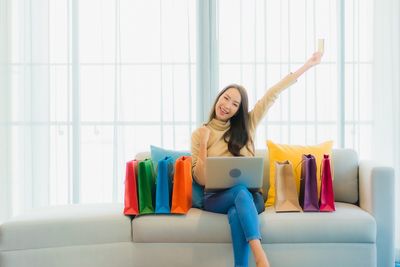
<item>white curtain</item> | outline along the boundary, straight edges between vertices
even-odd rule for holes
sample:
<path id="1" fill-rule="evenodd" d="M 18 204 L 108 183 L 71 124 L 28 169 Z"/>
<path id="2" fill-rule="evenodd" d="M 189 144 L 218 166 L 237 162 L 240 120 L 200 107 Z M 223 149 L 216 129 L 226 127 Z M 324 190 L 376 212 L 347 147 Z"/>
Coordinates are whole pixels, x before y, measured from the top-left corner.
<path id="1" fill-rule="evenodd" d="M 10 102 L 9 90 L 8 90 L 10 82 L 9 53 L 8 55 L 9 47 L 9 24 L 10 26 L 9 6 L 7 1 L 0 1 L 0 221 L 5 218 L 9 217 L 11 212 L 8 203 L 10 203 L 10 159 L 10 131 L 6 122 L 8 119 L 10 111 L 9 101 Z"/>
<path id="2" fill-rule="evenodd" d="M 374 125 L 373 138 L 373 158 L 395 168 L 396 186 L 396 229 L 396 239 L 397 261 L 400 261 L 400 180 L 400 138 L 400 59 L 400 4 L 398 0 L 375 0 L 374 5 L 374 41 L 373 102 Z"/>
<path id="3" fill-rule="evenodd" d="M 219 42 L 219 90 L 233 82 L 241 84 L 248 90 L 250 106 L 254 105 L 257 99 L 261 97 L 269 87 L 276 83 L 290 72 L 300 67 L 316 49 L 317 39 L 321 38 L 325 39 L 325 51 L 323 59 L 319 66 L 309 71 L 302 77 L 289 89 L 284 91 L 266 116 L 257 130 L 256 141 L 256 148 L 266 148 L 266 139 L 271 139 L 281 143 L 302 144 L 314 144 L 329 140 L 334 140 L 335 146 L 341 146 L 338 133 L 339 122 L 337 117 L 339 106 L 338 92 L 337 50 L 338 36 L 337 0 L 324 1 L 290 0 L 269 1 L 259 0 L 246 1 L 238 0 L 220 0 L 218 12 Z"/>
<path id="4" fill-rule="evenodd" d="M 196 90 L 196 76 L 203 73 L 197 69 L 196 44 L 201 44 L 203 50 L 209 48 L 200 39 L 196 41 L 196 1 L 178 0 L 171 1 L 149 0 L 145 1 L 113 0 L 80 1 L 76 0 L 0 0 L 0 221 L 29 208 L 55 204 L 122 201 L 124 162 L 152 144 L 179 149 L 188 149 L 191 132 L 196 125 L 196 116 L 202 108 L 196 99 L 203 88 Z M 263 1 L 207 1 L 226 11 L 218 14 L 204 12 L 216 21 L 220 38 L 202 59 L 216 60 L 218 48 L 220 53 L 213 77 L 219 76 L 219 88 L 208 88 L 214 91 L 235 80 L 248 86 L 253 101 L 271 84 L 301 64 L 314 48 L 316 37 L 326 38 L 326 59 L 318 69 L 308 74 L 297 86 L 306 91 L 314 109 L 321 108 L 315 104 L 318 96 L 314 87 L 325 83 L 315 77 L 328 77 L 330 86 L 319 90 L 335 90 L 336 64 L 337 1 Z M 400 57 L 399 53 L 400 9 L 398 0 L 345 1 L 346 31 L 346 99 L 350 99 L 346 107 L 345 129 L 346 141 L 345 146 L 355 148 L 362 157 L 373 158 L 396 168 L 397 210 L 400 210 L 400 155 L 400 100 Z M 284 141 L 314 143 L 336 132 L 336 105 L 332 105 L 331 113 L 318 120 L 312 117 L 316 110 L 298 112 L 293 105 L 285 105 L 304 95 L 288 91 L 270 114 L 272 128 L 259 131 L 259 146 L 264 146 L 265 135 L 274 135 Z M 223 26 L 229 21 L 236 23 L 235 32 L 227 32 Z M 397 229 L 397 248 L 400 247 L 400 229 Z M 197 22 L 206 25 L 208 18 L 198 18 Z M 301 134 L 291 136 L 289 127 Z M 400 226 L 400 213 L 397 211 L 397 226 Z M 276 32 L 275 25 L 279 25 L 283 29 Z M 285 111 L 281 106 L 292 107 Z"/>
<path id="5" fill-rule="evenodd" d="M 151 0 L 142 1 L 112 0 L 80 1 L 76 0 L 0 0 L 0 193 L 0 221 L 32 208 L 57 204 L 105 202 L 123 202 L 125 162 L 132 159 L 140 151 L 149 150 L 150 144 L 172 149 L 189 149 L 190 134 L 196 124 L 196 0 L 176 0 L 169 1 Z"/>

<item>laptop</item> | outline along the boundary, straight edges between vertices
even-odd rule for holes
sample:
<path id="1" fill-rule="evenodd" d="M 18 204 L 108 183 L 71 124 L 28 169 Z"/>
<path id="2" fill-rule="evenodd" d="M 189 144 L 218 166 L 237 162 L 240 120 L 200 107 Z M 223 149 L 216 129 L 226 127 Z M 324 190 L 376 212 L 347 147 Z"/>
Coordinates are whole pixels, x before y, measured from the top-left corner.
<path id="1" fill-rule="evenodd" d="M 263 184 L 263 171 L 264 159 L 261 157 L 207 157 L 206 160 L 205 177 L 206 175 L 205 188 L 206 191 L 214 191 L 229 188 L 237 184 L 242 184 L 251 190 L 257 190 L 261 188 Z"/>

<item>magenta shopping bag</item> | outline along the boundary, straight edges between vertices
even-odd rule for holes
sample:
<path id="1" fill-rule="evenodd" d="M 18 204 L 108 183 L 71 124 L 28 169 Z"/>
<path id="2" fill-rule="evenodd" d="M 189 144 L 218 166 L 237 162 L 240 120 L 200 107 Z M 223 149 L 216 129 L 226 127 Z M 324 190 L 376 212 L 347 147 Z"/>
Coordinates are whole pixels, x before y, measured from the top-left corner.
<path id="1" fill-rule="evenodd" d="M 331 166 L 331 162 L 329 158 L 329 155 L 324 155 L 324 157 L 321 164 L 321 193 L 319 205 L 320 205 L 320 211 L 324 211 L 328 212 L 335 211 L 334 194 L 333 187 Z"/>

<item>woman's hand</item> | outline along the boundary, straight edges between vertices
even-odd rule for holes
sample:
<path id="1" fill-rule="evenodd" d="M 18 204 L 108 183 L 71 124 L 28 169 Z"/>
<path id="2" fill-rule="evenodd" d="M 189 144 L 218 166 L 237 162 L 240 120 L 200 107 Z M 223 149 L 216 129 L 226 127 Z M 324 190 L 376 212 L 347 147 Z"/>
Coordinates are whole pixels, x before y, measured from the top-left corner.
<path id="1" fill-rule="evenodd" d="M 323 54 L 320 52 L 315 52 L 306 62 L 303 66 L 302 66 L 296 71 L 293 74 L 296 80 L 299 77 L 309 69 L 314 66 L 320 63 L 321 62 L 321 58 Z"/>
<path id="2" fill-rule="evenodd" d="M 206 147 L 209 139 L 210 133 L 210 129 L 205 126 L 203 126 L 199 128 L 200 138 L 200 144 L 202 145 L 206 145 Z"/>
<path id="3" fill-rule="evenodd" d="M 321 61 L 322 55 L 324 55 L 320 52 L 314 52 L 312 56 L 306 61 L 305 65 L 309 68 L 310 68 L 320 63 Z"/>
<path id="4" fill-rule="evenodd" d="M 194 168 L 194 175 L 196 180 L 199 184 L 204 186 L 205 182 L 205 163 L 207 156 L 207 145 L 210 135 L 210 129 L 203 125 L 203 126 L 199 128 L 199 152 L 196 165 Z"/>

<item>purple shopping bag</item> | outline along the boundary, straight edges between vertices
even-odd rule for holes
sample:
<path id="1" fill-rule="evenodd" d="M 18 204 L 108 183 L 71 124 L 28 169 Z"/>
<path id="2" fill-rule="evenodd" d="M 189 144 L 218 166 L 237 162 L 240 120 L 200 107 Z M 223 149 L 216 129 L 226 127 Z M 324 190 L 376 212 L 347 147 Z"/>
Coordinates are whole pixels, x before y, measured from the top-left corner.
<path id="1" fill-rule="evenodd" d="M 310 155 L 302 155 L 302 162 L 300 182 L 300 188 L 299 201 L 301 206 L 305 212 L 310 211 L 319 211 L 319 205 L 317 183 L 317 177 L 316 160 L 313 155 L 309 154 Z"/>

